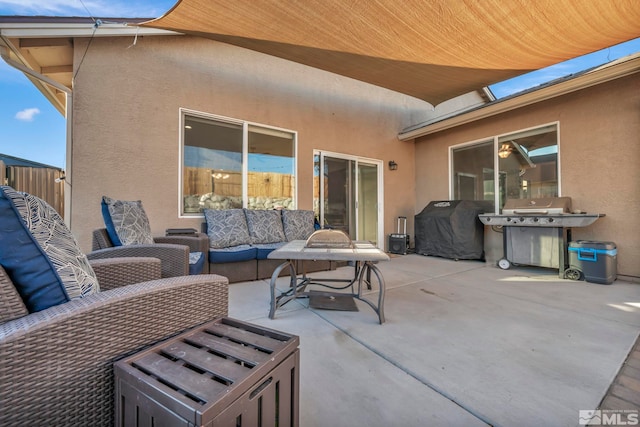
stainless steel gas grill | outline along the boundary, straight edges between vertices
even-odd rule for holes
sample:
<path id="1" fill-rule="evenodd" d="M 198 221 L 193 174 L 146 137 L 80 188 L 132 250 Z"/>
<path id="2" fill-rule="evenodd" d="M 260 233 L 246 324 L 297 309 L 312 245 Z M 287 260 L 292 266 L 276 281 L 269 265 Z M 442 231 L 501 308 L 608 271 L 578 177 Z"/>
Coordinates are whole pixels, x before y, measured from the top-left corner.
<path id="1" fill-rule="evenodd" d="M 507 199 L 501 214 L 480 214 L 479 219 L 484 224 L 503 229 L 503 243 L 504 257 L 498 261 L 498 266 L 503 269 L 509 269 L 514 264 L 537 266 L 558 269 L 560 277 L 564 277 L 565 271 L 568 267 L 567 258 L 567 242 L 571 240 L 571 227 L 585 227 L 593 223 L 605 214 L 591 214 L 572 210 L 570 197 L 555 197 L 553 198 L 527 199 Z"/>

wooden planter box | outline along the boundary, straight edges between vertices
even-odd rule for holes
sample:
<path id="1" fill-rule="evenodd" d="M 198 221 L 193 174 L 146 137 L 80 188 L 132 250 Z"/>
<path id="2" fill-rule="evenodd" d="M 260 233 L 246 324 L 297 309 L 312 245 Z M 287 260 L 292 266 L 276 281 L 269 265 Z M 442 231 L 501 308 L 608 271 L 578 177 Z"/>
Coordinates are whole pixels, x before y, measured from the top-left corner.
<path id="1" fill-rule="evenodd" d="M 234 426 L 297 426 L 299 419 L 299 337 L 228 318 L 221 318 L 203 325 L 114 363 L 116 426 Z"/>

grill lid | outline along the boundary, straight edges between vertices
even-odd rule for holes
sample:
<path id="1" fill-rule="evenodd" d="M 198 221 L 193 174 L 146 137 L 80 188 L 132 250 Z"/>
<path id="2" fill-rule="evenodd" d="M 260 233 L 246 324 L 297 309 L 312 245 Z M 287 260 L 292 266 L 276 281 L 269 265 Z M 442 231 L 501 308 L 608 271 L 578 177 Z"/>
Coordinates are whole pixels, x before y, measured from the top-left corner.
<path id="1" fill-rule="evenodd" d="M 351 238 L 346 233 L 340 230 L 324 229 L 315 231 L 306 241 L 305 246 L 307 248 L 328 248 L 332 249 L 339 248 L 354 248 Z"/>
<path id="2" fill-rule="evenodd" d="M 548 198 L 526 199 L 506 199 L 502 212 L 503 215 L 531 214 L 540 215 L 571 213 L 571 197 L 550 197 Z"/>

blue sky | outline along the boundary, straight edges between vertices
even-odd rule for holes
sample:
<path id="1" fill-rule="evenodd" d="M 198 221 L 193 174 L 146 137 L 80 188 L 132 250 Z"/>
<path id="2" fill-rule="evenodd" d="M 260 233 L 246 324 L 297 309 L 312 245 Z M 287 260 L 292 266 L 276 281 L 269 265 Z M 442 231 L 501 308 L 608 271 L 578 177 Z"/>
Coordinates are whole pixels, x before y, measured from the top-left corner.
<path id="1" fill-rule="evenodd" d="M 58 112 L 23 74 L 0 60 L 0 153 L 64 168 L 65 162 L 66 126 L 64 117 Z M 135 17 L 157 17 L 167 12 L 177 1 L 170 0 L 0 0 L 0 15 L 55 16 Z M 491 90 L 500 98 L 579 71 L 640 51 L 640 38 L 632 41 L 543 69 L 491 86 Z"/>
<path id="2" fill-rule="evenodd" d="M 66 124 L 64 118 L 22 73 L 9 66 L 0 58 L 0 153 L 22 158 L 63 168 L 65 167 Z M 139 17 L 148 18 L 158 17 L 167 12 L 177 2 L 173 0 L 6 0 L 0 0 L 0 15 L 53 16 Z"/>

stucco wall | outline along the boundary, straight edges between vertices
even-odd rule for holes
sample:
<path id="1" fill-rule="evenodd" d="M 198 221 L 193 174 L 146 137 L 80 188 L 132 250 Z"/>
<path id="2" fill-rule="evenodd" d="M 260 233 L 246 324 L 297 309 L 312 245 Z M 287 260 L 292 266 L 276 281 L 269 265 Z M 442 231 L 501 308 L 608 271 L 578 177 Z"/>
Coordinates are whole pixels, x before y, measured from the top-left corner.
<path id="1" fill-rule="evenodd" d="M 139 37 L 134 47 L 132 38 L 95 38 L 84 56 L 87 40 L 75 40 L 75 80 L 73 94 L 73 133 L 71 227 L 85 251 L 91 247 L 91 230 L 103 226 L 100 210 L 101 195 L 128 200 L 142 200 L 155 235 L 162 235 L 168 227 L 200 227 L 201 219 L 178 219 L 179 128 L 179 107 L 298 131 L 298 208 L 312 208 L 312 149 L 318 149 L 384 160 L 385 235 L 394 229 L 396 216 L 403 215 L 411 217 L 414 211 L 414 144 L 398 141 L 397 134 L 408 125 L 428 120 L 434 109 L 425 102 L 353 80 L 240 48 L 199 38 L 174 36 L 168 37 Z M 385 165 L 393 158 L 400 166 L 392 173 Z"/>
<path id="2" fill-rule="evenodd" d="M 618 249 L 618 273 L 640 278 L 640 73 L 582 90 L 520 109 L 420 138 L 416 142 L 416 213 L 432 200 L 449 198 L 448 146 L 454 145 L 553 122 L 559 121 L 561 194 L 572 198 L 573 208 L 593 213 L 603 213 L 607 215 L 589 227 L 573 229 L 573 240 L 581 239 L 616 242 Z M 488 253 L 493 260 L 502 253 L 502 240 L 488 229 Z"/>

